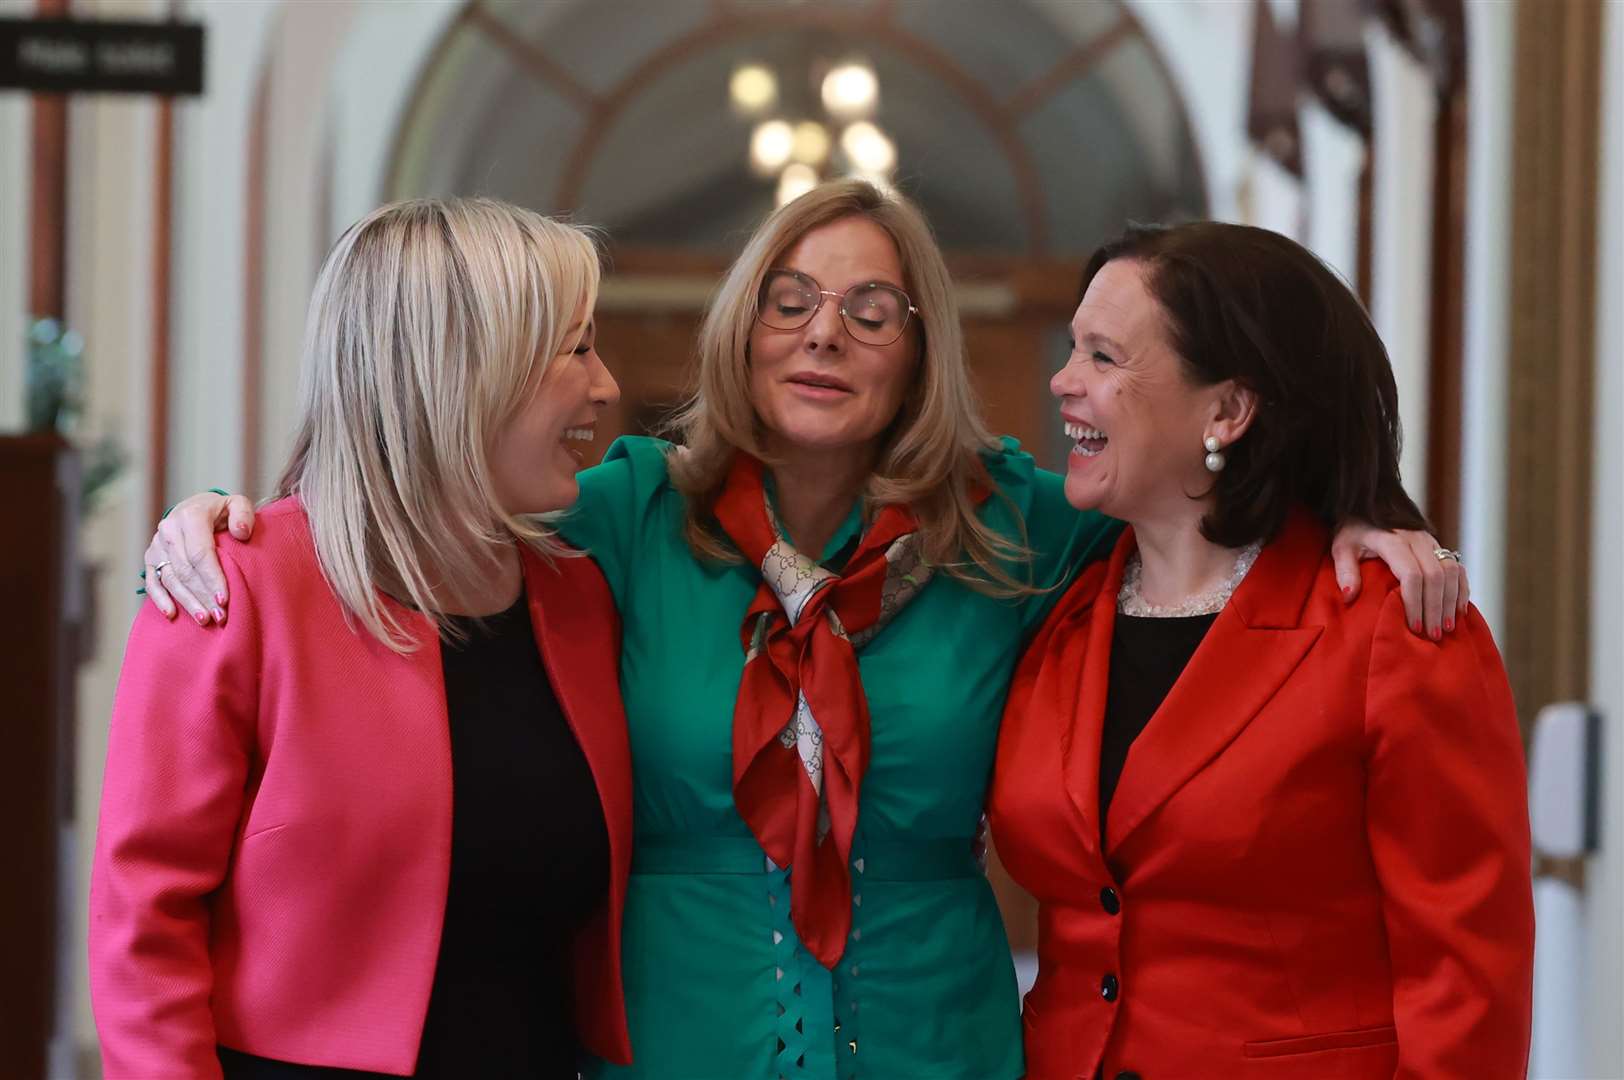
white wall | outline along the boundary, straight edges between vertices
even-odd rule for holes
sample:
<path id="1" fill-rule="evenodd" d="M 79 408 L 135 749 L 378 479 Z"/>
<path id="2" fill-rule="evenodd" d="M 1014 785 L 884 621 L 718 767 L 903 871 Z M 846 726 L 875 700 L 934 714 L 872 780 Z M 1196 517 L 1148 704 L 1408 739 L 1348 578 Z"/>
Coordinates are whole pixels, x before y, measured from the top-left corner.
<path id="1" fill-rule="evenodd" d="M 25 358 L 24 337 L 27 327 L 29 283 L 29 217 L 32 114 L 29 95 L 16 92 L 0 92 L 0 148 L 7 148 L 0 156 L 0 433 L 20 430 L 25 420 Z M 33 13 L 32 0 L 0 0 L 0 16 L 19 17 Z"/>
<path id="2" fill-rule="evenodd" d="M 176 106 L 174 248 L 169 461 L 165 477 L 165 500 L 213 486 L 242 490 L 241 416 L 248 145 L 252 101 L 279 5 L 273 0 L 194 1 L 185 6 L 185 13 L 206 23 L 206 95 L 186 100 Z"/>
<path id="3" fill-rule="evenodd" d="M 1624 4 L 1605 4 L 1604 76 L 1598 261 L 1597 326 L 1591 559 L 1591 699 L 1604 716 L 1603 823 L 1600 854 L 1591 862 L 1583 915 L 1589 946 L 1578 999 L 1585 1021 L 1585 1061 L 1589 1077 L 1624 1077 L 1624 878 L 1624 661 L 1624 565 L 1619 554 L 1624 551 L 1624 378 L 1620 358 L 1624 356 L 1624 274 Z"/>
<path id="4" fill-rule="evenodd" d="M 1253 8 L 1249 3 L 1202 1 L 1170 4 L 1167 0 L 1121 0 L 1168 63 L 1169 74 L 1182 97 L 1207 184 L 1209 215 L 1219 220 L 1238 220 L 1241 194 L 1247 178 L 1250 148 L 1245 135 Z M 1059 12 L 1075 0 L 1037 0 L 1039 5 Z"/>
<path id="5" fill-rule="evenodd" d="M 1309 102 L 1298 111 L 1305 167 L 1305 234 L 1302 241 L 1351 285 L 1356 286 L 1358 266 L 1359 187 L 1366 157 L 1365 145 L 1359 133 L 1339 121 L 1318 102 Z"/>
<path id="6" fill-rule="evenodd" d="M 264 230 L 262 375 L 260 389 L 260 475 L 246 478 L 248 491 L 255 496 L 268 495 L 289 450 L 293 436 L 304 319 L 318 265 L 337 233 L 325 215 L 334 104 L 335 62 L 365 5 L 351 0 L 332 0 L 319 4 L 300 3 L 284 6 L 269 53 Z"/>
<path id="7" fill-rule="evenodd" d="M 1387 346 L 1397 384 L 1404 441 L 1400 470 L 1408 493 L 1422 506 L 1426 503 L 1426 469 L 1431 358 L 1430 335 L 1433 150 L 1436 98 L 1429 74 L 1378 24 L 1367 33 L 1373 103 L 1372 285 L 1369 296 L 1372 321 Z"/>
<path id="8" fill-rule="evenodd" d="M 1509 3 L 1467 4 L 1468 104 L 1466 221 L 1464 243 L 1464 297 L 1461 536 L 1459 542 L 1469 569 L 1473 600 L 1497 635 L 1503 628 L 1507 498 L 1508 362 L 1512 127 L 1513 123 L 1515 6 Z"/>
<path id="9" fill-rule="evenodd" d="M 421 0 L 401 5 L 363 4 L 336 60 L 333 88 L 334 125 L 333 132 L 334 162 L 333 235 L 375 207 L 383 198 L 393 141 L 413 89 L 431 51 L 462 6 L 459 0 Z"/>
<path id="10" fill-rule="evenodd" d="M 1245 194 L 1237 208 L 1237 218 L 1245 223 L 1267 229 L 1302 243 L 1306 241 L 1308 199 L 1305 183 L 1273 158 L 1255 149 L 1251 155 L 1248 175 L 1244 190 Z"/>

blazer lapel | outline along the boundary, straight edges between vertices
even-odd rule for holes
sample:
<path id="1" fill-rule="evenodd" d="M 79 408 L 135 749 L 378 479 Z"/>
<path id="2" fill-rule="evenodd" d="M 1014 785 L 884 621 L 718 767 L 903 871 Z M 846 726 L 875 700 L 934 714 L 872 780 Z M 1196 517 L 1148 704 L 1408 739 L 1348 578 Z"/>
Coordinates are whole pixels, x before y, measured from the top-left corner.
<path id="1" fill-rule="evenodd" d="M 620 703 L 618 676 L 618 627 L 611 597 L 595 565 L 585 558 L 561 557 L 551 567 L 526 548 L 523 553 L 529 611 L 544 665 L 559 705 L 588 762 L 597 785 L 613 841 L 629 841 L 631 798 L 629 737 Z"/>
<path id="2" fill-rule="evenodd" d="M 1098 847 L 1100 834 L 1099 811 L 1099 770 L 1116 599 L 1128 554 L 1133 550 L 1130 529 L 1122 536 L 1107 563 L 1090 568 L 1078 582 L 1079 595 L 1072 601 L 1078 608 L 1074 633 L 1084 636 L 1083 650 L 1061 649 L 1062 662 L 1047 676 L 1055 680 L 1053 692 L 1044 697 L 1061 709 L 1072 708 L 1074 721 L 1065 728 L 1060 742 L 1067 793 L 1083 822 L 1083 837 L 1091 849 Z"/>
<path id="3" fill-rule="evenodd" d="M 633 836 L 633 782 L 629 738 L 619 686 L 619 621 L 609 588 L 596 564 L 586 557 L 559 557 L 550 565 L 527 548 L 523 554 L 530 617 L 543 663 L 562 711 L 585 756 L 596 785 L 607 828 L 611 865 L 607 903 L 578 930 L 574 939 L 575 1011 L 583 1046 L 595 1054 L 623 1064 L 631 1061 L 622 976 L 621 930 L 632 856 Z"/>
<path id="4" fill-rule="evenodd" d="M 1303 512 L 1292 515 L 1279 536 L 1265 547 L 1251 571 L 1215 621 L 1171 691 L 1131 747 L 1107 817 L 1106 851 L 1114 851 L 1157 809 L 1222 752 L 1256 716 L 1300 664 L 1324 628 L 1299 626 L 1301 615 L 1328 542 L 1325 529 Z M 1103 685 L 1107 669 L 1101 669 L 1096 676 Z"/>

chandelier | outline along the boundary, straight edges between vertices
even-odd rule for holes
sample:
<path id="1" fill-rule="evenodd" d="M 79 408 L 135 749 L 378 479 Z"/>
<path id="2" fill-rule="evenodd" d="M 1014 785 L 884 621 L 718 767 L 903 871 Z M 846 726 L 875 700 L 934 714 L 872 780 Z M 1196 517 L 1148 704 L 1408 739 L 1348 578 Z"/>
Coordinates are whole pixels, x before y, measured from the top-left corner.
<path id="1" fill-rule="evenodd" d="M 729 100 L 734 113 L 752 122 L 747 149 L 749 163 L 754 174 L 776 182 L 776 205 L 781 206 L 835 175 L 860 177 L 879 184 L 888 184 L 898 158 L 894 141 L 874 120 L 880 89 L 874 69 L 866 60 L 850 59 L 837 63 L 812 65 L 823 72 L 815 81 L 822 110 L 815 116 L 792 116 L 781 106 L 780 77 L 771 67 L 761 63 L 746 63 L 735 68 L 729 81 Z"/>

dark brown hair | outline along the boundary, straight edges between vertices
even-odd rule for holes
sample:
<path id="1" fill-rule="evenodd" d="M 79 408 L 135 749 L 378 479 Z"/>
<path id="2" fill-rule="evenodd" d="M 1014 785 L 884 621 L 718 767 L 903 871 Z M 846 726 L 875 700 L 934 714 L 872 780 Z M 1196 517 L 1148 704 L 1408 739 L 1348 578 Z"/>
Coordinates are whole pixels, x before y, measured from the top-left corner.
<path id="1" fill-rule="evenodd" d="M 1215 478 L 1216 507 L 1201 522 L 1204 536 L 1231 548 L 1274 537 L 1294 505 L 1306 506 L 1330 527 L 1357 518 L 1385 529 L 1429 529 L 1426 518 L 1402 487 L 1399 472 L 1401 437 L 1396 386 L 1388 354 L 1358 299 L 1317 257 L 1290 239 L 1261 228 L 1214 222 L 1194 222 L 1173 226 L 1135 226 L 1094 252 L 1083 273 L 1081 293 L 1107 263 L 1125 258 L 1142 264 L 1147 288 L 1163 310 L 1165 332 L 1191 380 L 1202 386 L 1233 379 L 1258 395 L 1257 413 L 1245 435 L 1224 450 L 1228 465 Z"/>

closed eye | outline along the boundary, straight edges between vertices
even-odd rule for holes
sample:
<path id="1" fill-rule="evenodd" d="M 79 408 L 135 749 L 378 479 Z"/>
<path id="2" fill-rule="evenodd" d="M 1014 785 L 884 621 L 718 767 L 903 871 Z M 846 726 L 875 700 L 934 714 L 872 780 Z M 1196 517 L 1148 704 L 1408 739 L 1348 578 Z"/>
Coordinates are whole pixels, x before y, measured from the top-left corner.
<path id="1" fill-rule="evenodd" d="M 1113 365 L 1117 362 L 1112 357 L 1101 351 L 1096 350 L 1091 353 L 1091 358 L 1100 364 Z"/>

